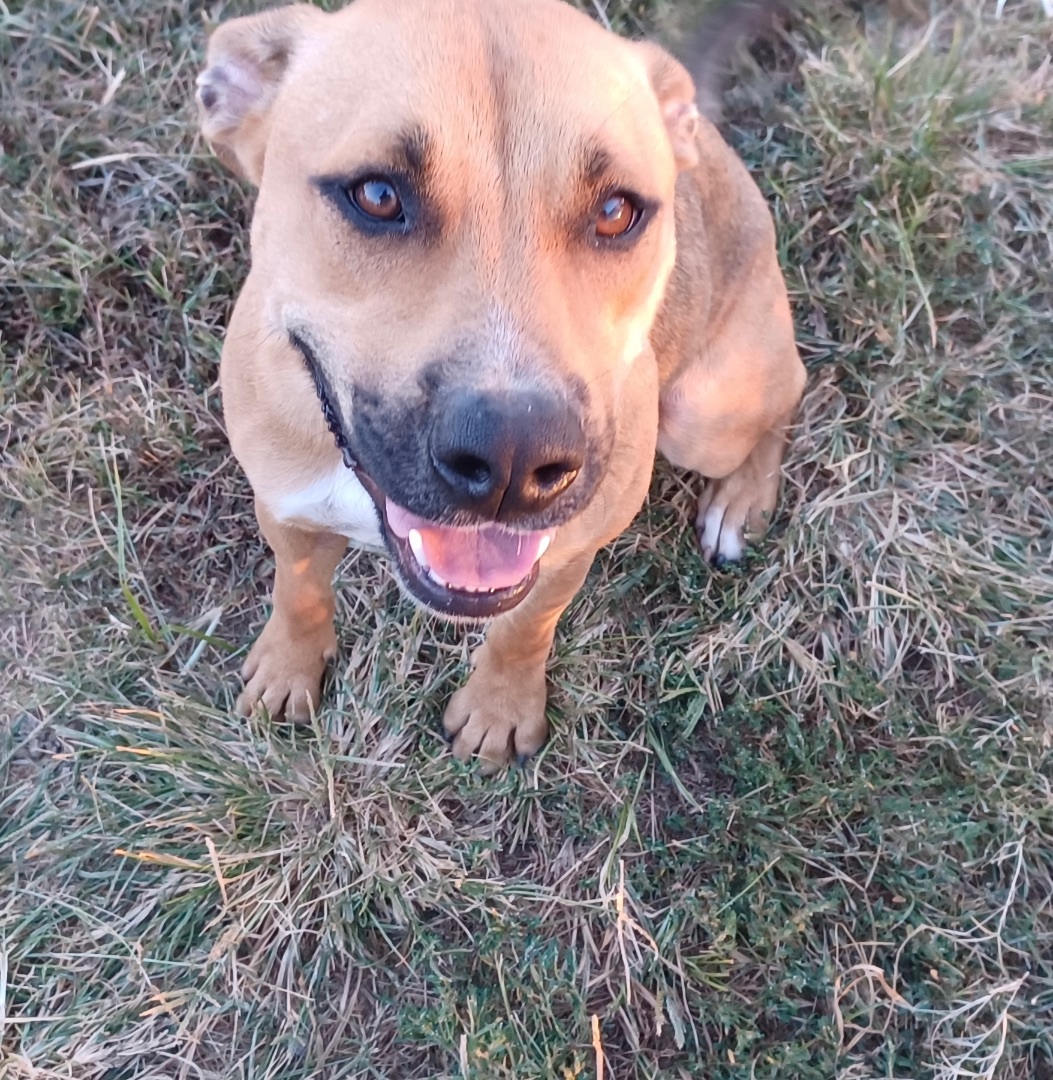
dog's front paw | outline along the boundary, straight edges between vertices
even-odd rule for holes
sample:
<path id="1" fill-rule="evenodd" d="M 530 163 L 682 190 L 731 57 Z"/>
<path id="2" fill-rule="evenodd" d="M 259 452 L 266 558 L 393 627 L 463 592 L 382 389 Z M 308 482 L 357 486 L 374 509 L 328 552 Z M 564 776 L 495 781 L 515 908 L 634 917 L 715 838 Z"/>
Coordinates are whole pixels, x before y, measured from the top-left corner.
<path id="1" fill-rule="evenodd" d="M 242 675 L 246 684 L 236 703 L 236 712 L 246 717 L 262 706 L 273 719 L 282 716 L 293 722 L 309 721 L 312 708 L 317 709 L 321 695 L 321 683 L 327 662 L 335 656 L 337 644 L 335 632 L 331 625 L 308 635 L 293 635 L 272 617 L 253 646 L 242 668 Z"/>
<path id="2" fill-rule="evenodd" d="M 779 475 L 760 476 L 748 460 L 741 468 L 722 480 L 708 480 L 699 500 L 696 530 L 703 558 L 715 565 L 739 561 L 745 552 L 747 539 L 763 535 L 774 512 L 778 493 Z"/>
<path id="3" fill-rule="evenodd" d="M 546 691 L 544 667 L 528 670 L 497 671 L 487 663 L 484 645 L 475 668 L 466 685 L 454 694 L 445 711 L 444 728 L 452 740 L 452 751 L 458 759 L 465 761 L 478 754 L 484 773 L 492 773 L 506 765 L 514 755 L 520 758 L 534 754 L 545 741 L 549 730 L 545 715 Z"/>

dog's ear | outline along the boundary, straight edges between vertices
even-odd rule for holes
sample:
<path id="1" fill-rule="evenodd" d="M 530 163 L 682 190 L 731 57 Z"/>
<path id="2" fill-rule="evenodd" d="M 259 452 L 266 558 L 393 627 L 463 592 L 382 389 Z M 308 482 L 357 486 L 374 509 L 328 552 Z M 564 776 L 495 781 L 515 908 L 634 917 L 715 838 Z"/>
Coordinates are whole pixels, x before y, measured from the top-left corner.
<path id="1" fill-rule="evenodd" d="M 228 167 L 258 185 L 260 181 L 269 128 L 270 110 L 292 57 L 310 29 L 328 16 L 318 9 L 305 4 L 298 4 L 225 22 L 212 35 L 209 42 L 206 69 L 197 77 L 197 97 L 203 133 L 219 157 Z"/>
<path id="2" fill-rule="evenodd" d="M 644 41 L 636 44 L 643 52 L 650 76 L 651 83 L 659 103 L 677 165 L 682 170 L 697 166 L 699 159 L 696 139 L 700 114 L 695 102 L 695 85 L 686 68 L 661 47 L 651 42 Z"/>
<path id="3" fill-rule="evenodd" d="M 796 0 L 710 0 L 699 15 L 688 14 L 686 20 L 673 20 L 681 23 L 676 52 L 682 58 L 695 83 L 697 107 L 712 124 L 720 123 L 723 110 L 723 93 L 735 55 L 744 46 L 756 41 L 771 38 L 779 24 L 791 14 L 796 6 Z"/>

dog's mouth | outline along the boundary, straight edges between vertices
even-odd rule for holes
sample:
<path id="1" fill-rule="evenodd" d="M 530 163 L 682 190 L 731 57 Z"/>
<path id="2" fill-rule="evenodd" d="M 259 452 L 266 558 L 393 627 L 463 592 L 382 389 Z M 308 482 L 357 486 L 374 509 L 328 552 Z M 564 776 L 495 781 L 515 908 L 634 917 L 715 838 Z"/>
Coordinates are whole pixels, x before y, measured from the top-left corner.
<path id="1" fill-rule="evenodd" d="M 527 595 L 537 580 L 540 560 L 551 543 L 555 530 L 518 530 L 491 521 L 464 526 L 447 525 L 417 515 L 390 499 L 353 455 L 323 371 L 306 341 L 298 334 L 290 333 L 290 341 L 303 357 L 315 385 L 323 415 L 348 468 L 352 470 L 375 504 L 387 547 L 393 559 L 399 579 L 416 601 L 442 615 L 453 618 L 486 619 L 515 607 Z"/>
<path id="2" fill-rule="evenodd" d="M 387 535 L 401 575 L 410 592 L 424 604 L 446 615 L 483 618 L 498 614 L 518 604 L 531 589 L 537 578 L 540 559 L 552 541 L 553 531 L 516 531 L 495 523 L 466 527 L 440 525 L 417 516 L 387 498 L 383 512 Z"/>
<path id="3" fill-rule="evenodd" d="M 416 515 L 387 497 L 360 467 L 355 468 L 356 475 L 372 498 L 380 516 L 384 537 L 401 582 L 418 602 L 444 616 L 477 619 L 493 617 L 516 606 L 536 583 L 540 560 L 553 539 L 554 529 L 534 531 L 517 530 L 495 523 L 461 526 L 445 525 Z"/>

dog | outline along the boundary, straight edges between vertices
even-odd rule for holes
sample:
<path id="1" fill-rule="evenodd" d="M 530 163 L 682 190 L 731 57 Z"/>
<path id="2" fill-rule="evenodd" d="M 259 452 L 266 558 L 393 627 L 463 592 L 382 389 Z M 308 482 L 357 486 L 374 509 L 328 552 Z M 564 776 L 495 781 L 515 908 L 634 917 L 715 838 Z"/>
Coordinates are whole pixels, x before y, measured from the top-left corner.
<path id="1" fill-rule="evenodd" d="M 349 542 L 385 549 L 399 582 L 419 605 L 446 618 L 490 621 L 466 683 L 448 702 L 443 723 L 458 759 L 478 758 L 489 771 L 538 750 L 547 736 L 545 667 L 560 614 L 582 586 L 596 552 L 627 528 L 645 500 L 657 449 L 674 465 L 704 476 L 696 527 L 703 557 L 716 564 L 741 559 L 747 538 L 761 534 L 776 506 L 783 450 L 805 384 L 769 209 L 748 171 L 697 107 L 689 71 L 657 44 L 624 40 L 560 0 L 356 0 L 335 14 L 299 4 L 223 23 L 213 32 L 196 93 L 204 134 L 222 161 L 259 188 L 251 228 L 251 269 L 233 310 L 222 353 L 221 388 L 230 445 L 253 487 L 258 523 L 276 561 L 272 614 L 245 660 L 238 710 L 302 720 L 319 704 L 323 672 L 336 651 L 333 576 Z"/>

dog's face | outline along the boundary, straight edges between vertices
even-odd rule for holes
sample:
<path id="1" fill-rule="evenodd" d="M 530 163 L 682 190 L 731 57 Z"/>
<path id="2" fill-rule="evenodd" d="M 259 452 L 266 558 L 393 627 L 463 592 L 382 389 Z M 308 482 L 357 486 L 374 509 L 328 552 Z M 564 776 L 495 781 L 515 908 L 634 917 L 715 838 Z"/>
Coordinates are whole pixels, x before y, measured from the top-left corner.
<path id="1" fill-rule="evenodd" d="M 693 87 L 685 71 L 657 47 L 624 42 L 557 0 L 359 0 L 334 16 L 297 6 L 226 24 L 214 35 L 198 95 L 206 133 L 222 156 L 260 186 L 252 231 L 253 283 L 263 302 L 266 334 L 280 335 L 300 352 L 331 429 L 375 501 L 399 575 L 418 600 L 447 615 L 489 615 L 513 606 L 527 593 L 553 534 L 593 499 L 612 458 L 624 382 L 643 351 L 675 258 L 674 194 L 677 172 L 695 162 Z"/>

